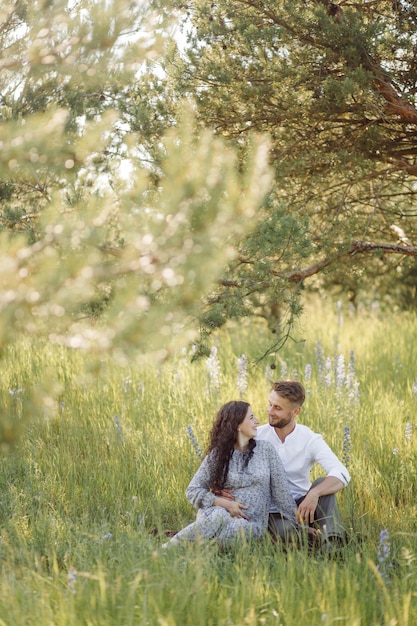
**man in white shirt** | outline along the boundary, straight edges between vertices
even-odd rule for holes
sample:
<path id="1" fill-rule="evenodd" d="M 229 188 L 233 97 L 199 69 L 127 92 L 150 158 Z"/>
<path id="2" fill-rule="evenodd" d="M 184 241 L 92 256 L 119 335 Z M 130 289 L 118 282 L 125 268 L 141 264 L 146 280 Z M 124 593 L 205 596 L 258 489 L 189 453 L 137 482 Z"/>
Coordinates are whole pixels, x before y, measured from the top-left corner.
<path id="1" fill-rule="evenodd" d="M 271 442 L 279 454 L 288 478 L 291 492 L 298 506 L 296 514 L 297 520 L 302 525 L 319 527 L 324 544 L 331 552 L 335 544 L 343 543 L 345 534 L 340 518 L 335 494 L 346 486 L 351 479 L 347 469 L 324 441 L 322 435 L 316 433 L 306 426 L 295 422 L 306 397 L 303 385 L 297 381 L 279 381 L 274 384 L 269 396 L 268 410 L 269 424 L 258 427 L 256 439 L 263 439 Z M 275 535 L 279 534 L 284 541 L 290 539 L 289 535 L 293 530 L 272 507 L 269 518 L 271 532 Z M 310 470 L 317 463 L 322 467 L 327 476 L 318 479 L 311 484 L 310 479 Z"/>

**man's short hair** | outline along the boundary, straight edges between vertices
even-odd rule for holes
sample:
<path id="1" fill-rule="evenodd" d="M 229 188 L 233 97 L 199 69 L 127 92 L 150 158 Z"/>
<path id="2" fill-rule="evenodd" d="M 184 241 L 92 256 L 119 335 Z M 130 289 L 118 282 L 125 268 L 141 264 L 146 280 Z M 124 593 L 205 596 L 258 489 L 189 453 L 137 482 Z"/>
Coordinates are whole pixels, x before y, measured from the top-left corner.
<path id="1" fill-rule="evenodd" d="M 305 400 L 305 391 L 304 387 L 301 383 L 297 381 L 287 380 L 281 380 L 283 381 L 278 381 L 273 384 L 272 391 L 273 391 L 282 397 L 286 398 L 294 404 L 301 407 Z"/>

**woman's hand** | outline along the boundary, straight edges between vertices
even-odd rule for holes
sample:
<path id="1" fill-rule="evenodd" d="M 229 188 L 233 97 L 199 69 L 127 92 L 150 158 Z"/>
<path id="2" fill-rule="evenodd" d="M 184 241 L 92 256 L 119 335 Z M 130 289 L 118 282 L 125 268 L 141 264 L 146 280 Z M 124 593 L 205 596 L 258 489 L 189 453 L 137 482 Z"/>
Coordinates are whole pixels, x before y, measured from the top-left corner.
<path id="1" fill-rule="evenodd" d="M 229 495 L 226 497 L 217 497 L 214 501 L 214 506 L 221 506 L 226 509 L 233 518 L 240 518 L 248 520 L 249 519 L 244 511 L 248 507 L 242 503 L 238 500 L 231 499 Z"/>
<path id="2" fill-rule="evenodd" d="M 247 506 L 236 500 L 232 501 L 227 510 L 231 516 L 231 517 L 238 518 L 242 518 L 248 520 L 249 520 L 248 516 L 244 513 L 244 510 L 248 508 Z"/>
<path id="3" fill-rule="evenodd" d="M 221 490 L 214 490 L 215 495 L 221 497 L 231 500 L 234 500 L 233 489 L 223 489 Z"/>

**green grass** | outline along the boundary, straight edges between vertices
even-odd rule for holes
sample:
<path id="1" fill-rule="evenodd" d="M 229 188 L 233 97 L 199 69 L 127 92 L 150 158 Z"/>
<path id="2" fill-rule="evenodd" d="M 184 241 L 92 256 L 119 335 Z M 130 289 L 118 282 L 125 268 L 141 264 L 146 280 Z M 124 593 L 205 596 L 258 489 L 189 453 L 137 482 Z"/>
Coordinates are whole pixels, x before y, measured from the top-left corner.
<path id="1" fill-rule="evenodd" d="M 2 458 L 0 468 L 0 625 L 69 626 L 117 625 L 206 626 L 333 624 L 349 626 L 401 626 L 417 624 L 416 527 L 417 462 L 417 399 L 412 388 L 417 376 L 413 345 L 417 342 L 417 317 L 407 314 L 389 315 L 366 311 L 338 314 L 335 306 L 308 305 L 298 330 L 282 351 L 257 364 L 270 339 L 262 326 L 235 327 L 214 339 L 223 376 L 218 392 L 211 387 L 205 362 L 193 364 L 183 354 L 164 364 L 125 369 L 109 361 L 98 365 L 81 354 L 28 341 L 12 347 L 1 360 Z M 200 446 L 204 447 L 217 408 L 224 402 L 237 396 L 237 359 L 244 353 L 249 362 L 247 399 L 262 422 L 266 421 L 266 405 L 271 377 L 297 376 L 310 391 L 299 420 L 324 433 L 335 452 L 348 460 L 352 483 L 338 496 L 341 512 L 350 540 L 342 559 L 332 560 L 300 550 L 284 553 L 268 541 L 223 551 L 209 544 L 187 546 L 165 552 L 159 550 L 165 529 L 178 529 L 195 518 L 183 492 L 200 461 L 186 432 L 190 425 Z M 380 531 L 389 530 L 389 554 L 384 564 L 378 555 Z M 345 427 L 350 431 L 350 448 L 346 447 Z M 358 382 L 359 396 L 347 383 Z M 349 362 L 354 364 L 354 375 L 348 379 Z"/>

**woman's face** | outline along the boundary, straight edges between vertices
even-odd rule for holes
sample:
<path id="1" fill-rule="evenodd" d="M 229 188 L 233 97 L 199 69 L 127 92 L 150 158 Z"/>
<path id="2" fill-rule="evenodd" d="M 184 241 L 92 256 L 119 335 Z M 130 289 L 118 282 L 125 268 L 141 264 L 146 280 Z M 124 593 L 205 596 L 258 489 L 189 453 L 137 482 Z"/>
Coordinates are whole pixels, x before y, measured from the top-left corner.
<path id="1" fill-rule="evenodd" d="M 250 439 L 256 436 L 257 432 L 257 428 L 259 421 L 254 415 L 252 410 L 249 405 L 246 415 L 244 419 L 239 426 L 238 431 L 244 436 Z"/>

